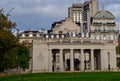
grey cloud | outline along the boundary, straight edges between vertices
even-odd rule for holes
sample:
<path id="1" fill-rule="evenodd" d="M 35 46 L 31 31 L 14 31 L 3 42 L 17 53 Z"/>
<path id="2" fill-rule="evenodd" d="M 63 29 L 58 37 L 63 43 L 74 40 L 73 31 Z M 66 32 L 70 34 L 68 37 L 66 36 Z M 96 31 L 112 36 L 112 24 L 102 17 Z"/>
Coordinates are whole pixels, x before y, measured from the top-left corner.
<path id="1" fill-rule="evenodd" d="M 40 27 L 46 27 L 46 29 L 50 29 L 51 24 L 55 21 L 58 21 L 65 18 L 66 16 L 67 18 L 67 9 L 73 2 L 73 0 L 1 0 L 0 3 L 0 8 L 4 8 L 4 9 L 6 13 L 13 7 L 14 7 L 14 9 L 11 13 L 10 19 L 11 18 L 14 22 L 15 20 L 18 26 L 18 28 L 23 29 L 21 30 L 29 28 L 39 30 Z M 110 11 L 113 12 L 114 15 L 119 18 L 120 16 L 118 13 L 119 13 L 118 9 L 119 11 L 120 5 L 119 7 L 120 1 L 118 0 L 99 0 L 99 5 L 101 7 L 100 5 L 105 5 L 105 9 Z M 83 2 L 85 0 L 74 0 L 75 2 L 79 2 L 79 1 Z M 117 5 L 118 3 L 118 7 Z"/>
<path id="2" fill-rule="evenodd" d="M 114 4 L 119 3 L 120 3 L 120 1 L 118 0 L 99 0 L 100 3 L 109 4 L 116 3 Z"/>

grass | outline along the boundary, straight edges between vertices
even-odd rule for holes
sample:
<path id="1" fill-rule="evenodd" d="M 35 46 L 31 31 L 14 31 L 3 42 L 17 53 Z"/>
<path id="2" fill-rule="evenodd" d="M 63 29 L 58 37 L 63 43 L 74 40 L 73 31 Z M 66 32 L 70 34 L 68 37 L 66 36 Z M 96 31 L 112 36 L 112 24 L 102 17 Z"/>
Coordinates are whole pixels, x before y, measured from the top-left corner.
<path id="1" fill-rule="evenodd" d="M 22 74 L 20 76 L 16 75 L 12 75 L 8 76 L 0 77 L 0 81 L 120 81 L 120 72 L 76 72 L 74 73 L 40 73 Z"/>

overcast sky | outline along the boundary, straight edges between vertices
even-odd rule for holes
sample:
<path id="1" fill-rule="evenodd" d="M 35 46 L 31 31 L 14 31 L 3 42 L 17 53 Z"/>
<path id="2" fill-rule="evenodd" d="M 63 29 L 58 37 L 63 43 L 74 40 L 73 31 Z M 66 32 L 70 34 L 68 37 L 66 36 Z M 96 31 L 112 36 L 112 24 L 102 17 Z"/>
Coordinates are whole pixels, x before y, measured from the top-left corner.
<path id="1" fill-rule="evenodd" d="M 10 12 L 9 11 L 11 8 L 15 8 L 11 11 L 11 16 L 8 17 L 13 21 L 17 23 L 17 28 L 21 30 L 25 30 L 29 29 L 34 30 L 40 30 L 42 28 L 48 29 L 47 30 L 51 28 L 51 24 L 55 21 L 58 21 L 66 18 L 64 17 L 67 17 L 67 11 L 68 7 L 72 5 L 73 2 L 82 2 L 87 0 L 0 0 L 0 9 L 2 9 L 3 8 L 5 12 L 4 13 Z M 116 20 L 119 24 L 120 20 L 120 0 L 99 0 L 99 7 L 101 10 L 103 4 L 105 8 L 105 10 L 112 12 L 116 18 Z"/>

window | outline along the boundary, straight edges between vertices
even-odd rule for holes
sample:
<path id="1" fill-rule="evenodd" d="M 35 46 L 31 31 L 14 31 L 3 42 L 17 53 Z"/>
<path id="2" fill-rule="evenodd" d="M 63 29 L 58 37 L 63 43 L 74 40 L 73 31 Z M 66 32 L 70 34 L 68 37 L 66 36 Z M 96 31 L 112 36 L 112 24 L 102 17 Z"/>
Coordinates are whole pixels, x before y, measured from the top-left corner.
<path id="1" fill-rule="evenodd" d="M 98 32 L 100 32 L 100 27 L 98 27 Z"/>
<path id="2" fill-rule="evenodd" d="M 73 21 L 75 22 L 77 20 L 74 19 Z"/>
<path id="3" fill-rule="evenodd" d="M 79 13 L 77 13 L 77 16 L 79 16 Z"/>
<path id="4" fill-rule="evenodd" d="M 111 30 L 110 26 L 109 28 L 108 26 L 108 32 L 112 31 Z"/>
<path id="5" fill-rule="evenodd" d="M 96 39 L 96 35 L 94 35 L 94 39 Z"/>
<path id="6" fill-rule="evenodd" d="M 103 31 L 105 31 L 105 27 L 103 27 Z"/>
<path id="7" fill-rule="evenodd" d="M 110 39 L 113 40 L 114 39 L 114 35 L 110 35 Z"/>
<path id="8" fill-rule="evenodd" d="M 100 38 L 100 36 L 98 34 L 96 38 L 98 41 Z"/>
<path id="9" fill-rule="evenodd" d="M 112 33 L 114 30 L 113 26 L 110 30 L 111 30 Z"/>
<path id="10" fill-rule="evenodd" d="M 76 15 L 74 12 L 73 14 L 74 18 Z"/>
<path id="11" fill-rule="evenodd" d="M 106 35 L 103 35 L 103 40 L 106 40 Z"/>
<path id="12" fill-rule="evenodd" d="M 59 34 L 63 34 L 63 31 L 59 31 Z"/>
<path id="13" fill-rule="evenodd" d="M 97 28 L 95 28 L 95 32 L 97 32 Z"/>

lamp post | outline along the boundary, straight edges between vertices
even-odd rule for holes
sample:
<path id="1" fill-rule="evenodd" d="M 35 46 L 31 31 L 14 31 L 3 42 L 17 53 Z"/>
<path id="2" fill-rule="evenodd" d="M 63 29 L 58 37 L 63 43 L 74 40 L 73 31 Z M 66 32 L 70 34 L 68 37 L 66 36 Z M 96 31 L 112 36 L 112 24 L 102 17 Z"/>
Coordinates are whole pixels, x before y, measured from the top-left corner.
<path id="1" fill-rule="evenodd" d="M 108 69 L 110 72 L 110 53 L 108 51 Z"/>

